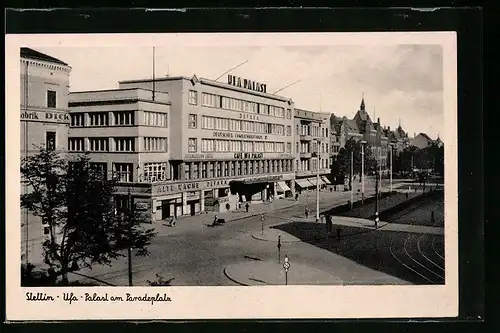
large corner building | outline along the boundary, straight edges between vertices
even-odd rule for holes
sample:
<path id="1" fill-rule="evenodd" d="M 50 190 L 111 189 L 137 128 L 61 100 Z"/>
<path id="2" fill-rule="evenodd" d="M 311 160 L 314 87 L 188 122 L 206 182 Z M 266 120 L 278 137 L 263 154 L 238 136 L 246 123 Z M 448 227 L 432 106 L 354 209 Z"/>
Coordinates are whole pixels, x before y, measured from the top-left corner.
<path id="1" fill-rule="evenodd" d="M 158 79 L 121 81 L 117 90 L 76 92 L 70 94 L 71 130 L 68 149 L 72 152 L 88 151 L 93 162 L 102 164 L 109 174 L 118 174 L 121 181 L 118 195 L 124 195 L 130 190 L 135 203 L 142 202 L 141 209 L 149 210 L 153 221 L 166 219 L 171 216 L 194 215 L 204 211 L 221 211 L 232 210 L 244 203 L 258 203 L 286 195 L 294 195 L 294 149 L 293 145 L 294 105 L 290 99 L 266 93 L 266 85 L 257 82 L 229 75 L 226 83 L 194 77 L 166 77 Z"/>

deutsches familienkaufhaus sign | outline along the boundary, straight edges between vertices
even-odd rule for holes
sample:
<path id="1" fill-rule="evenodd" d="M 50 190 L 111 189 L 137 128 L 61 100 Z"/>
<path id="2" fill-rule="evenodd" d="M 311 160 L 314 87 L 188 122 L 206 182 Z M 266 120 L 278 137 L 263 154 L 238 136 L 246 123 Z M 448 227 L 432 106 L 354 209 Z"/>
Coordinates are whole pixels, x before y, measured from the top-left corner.
<path id="1" fill-rule="evenodd" d="M 214 137 L 227 138 L 249 139 L 259 139 L 257 140 L 267 139 L 267 136 L 262 135 L 248 134 L 239 133 L 223 132 L 214 132 L 213 135 Z"/>
<path id="2" fill-rule="evenodd" d="M 47 122 L 64 123 L 69 123 L 70 119 L 68 114 L 64 112 L 57 112 L 35 111 L 22 111 L 20 115 L 21 122 L 22 121 Z"/>

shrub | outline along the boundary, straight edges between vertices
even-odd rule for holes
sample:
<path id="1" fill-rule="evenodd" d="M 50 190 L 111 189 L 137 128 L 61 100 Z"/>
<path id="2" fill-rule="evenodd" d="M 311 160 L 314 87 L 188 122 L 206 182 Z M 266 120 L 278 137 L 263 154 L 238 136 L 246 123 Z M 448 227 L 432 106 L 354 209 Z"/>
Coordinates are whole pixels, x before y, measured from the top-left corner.
<path id="1" fill-rule="evenodd" d="M 171 286 L 171 282 L 176 278 L 172 278 L 165 280 L 164 279 L 164 278 L 158 274 L 155 274 L 156 278 L 157 279 L 153 281 L 147 280 L 149 286 Z"/>

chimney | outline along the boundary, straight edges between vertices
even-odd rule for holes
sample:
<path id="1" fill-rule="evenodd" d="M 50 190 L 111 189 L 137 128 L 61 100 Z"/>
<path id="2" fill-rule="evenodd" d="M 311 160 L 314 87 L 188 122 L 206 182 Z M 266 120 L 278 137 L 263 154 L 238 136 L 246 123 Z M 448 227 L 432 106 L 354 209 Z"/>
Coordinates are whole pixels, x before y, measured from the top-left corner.
<path id="1" fill-rule="evenodd" d="M 380 124 L 380 118 L 377 118 L 377 123 Z"/>

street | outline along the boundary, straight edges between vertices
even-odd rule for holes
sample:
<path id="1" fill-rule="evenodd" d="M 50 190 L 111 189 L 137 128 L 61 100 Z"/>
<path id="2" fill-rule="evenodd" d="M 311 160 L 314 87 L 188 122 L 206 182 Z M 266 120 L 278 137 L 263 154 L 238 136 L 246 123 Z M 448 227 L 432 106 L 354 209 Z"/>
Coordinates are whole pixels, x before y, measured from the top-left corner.
<path id="1" fill-rule="evenodd" d="M 205 215 L 199 215 L 197 225 L 190 229 L 159 234 L 149 247 L 150 255 L 146 257 L 133 257 L 133 271 L 134 285 L 147 285 L 147 280 L 154 280 L 157 273 L 165 279 L 174 278 L 172 285 L 208 286 L 237 285 L 224 275 L 224 268 L 229 265 L 252 259 L 267 260 L 277 260 L 277 252 L 276 243 L 257 240 L 250 236 L 261 229 L 260 215 L 253 216 L 229 222 L 217 227 L 207 227 L 212 219 Z M 281 251 L 282 255 L 287 254 L 292 262 L 305 263 L 322 269 L 347 281 L 359 279 L 368 281 L 372 278 L 384 282 L 384 274 L 374 271 L 343 257 L 328 252 L 306 243 L 298 242 L 291 244 L 283 244 Z M 303 193 L 298 201 L 291 207 L 265 214 L 264 227 L 284 223 L 293 218 L 304 216 L 304 207 L 308 207 L 311 217 L 315 217 L 315 192 L 311 191 L 307 194 Z M 78 273 L 114 285 L 128 285 L 127 258 L 121 258 L 110 266 L 97 266 L 91 271 L 82 271 Z M 350 192 L 337 192 L 321 191 L 320 196 L 320 211 L 347 202 L 350 198 Z M 367 181 L 365 190 L 367 197 L 374 194 L 373 184 Z M 187 223 L 184 219 L 179 219 L 178 224 Z M 82 279 L 81 275 L 73 274 L 76 279 Z M 387 275 L 385 281 L 392 281 L 391 277 Z M 254 209 L 259 209 L 257 204 Z"/>

